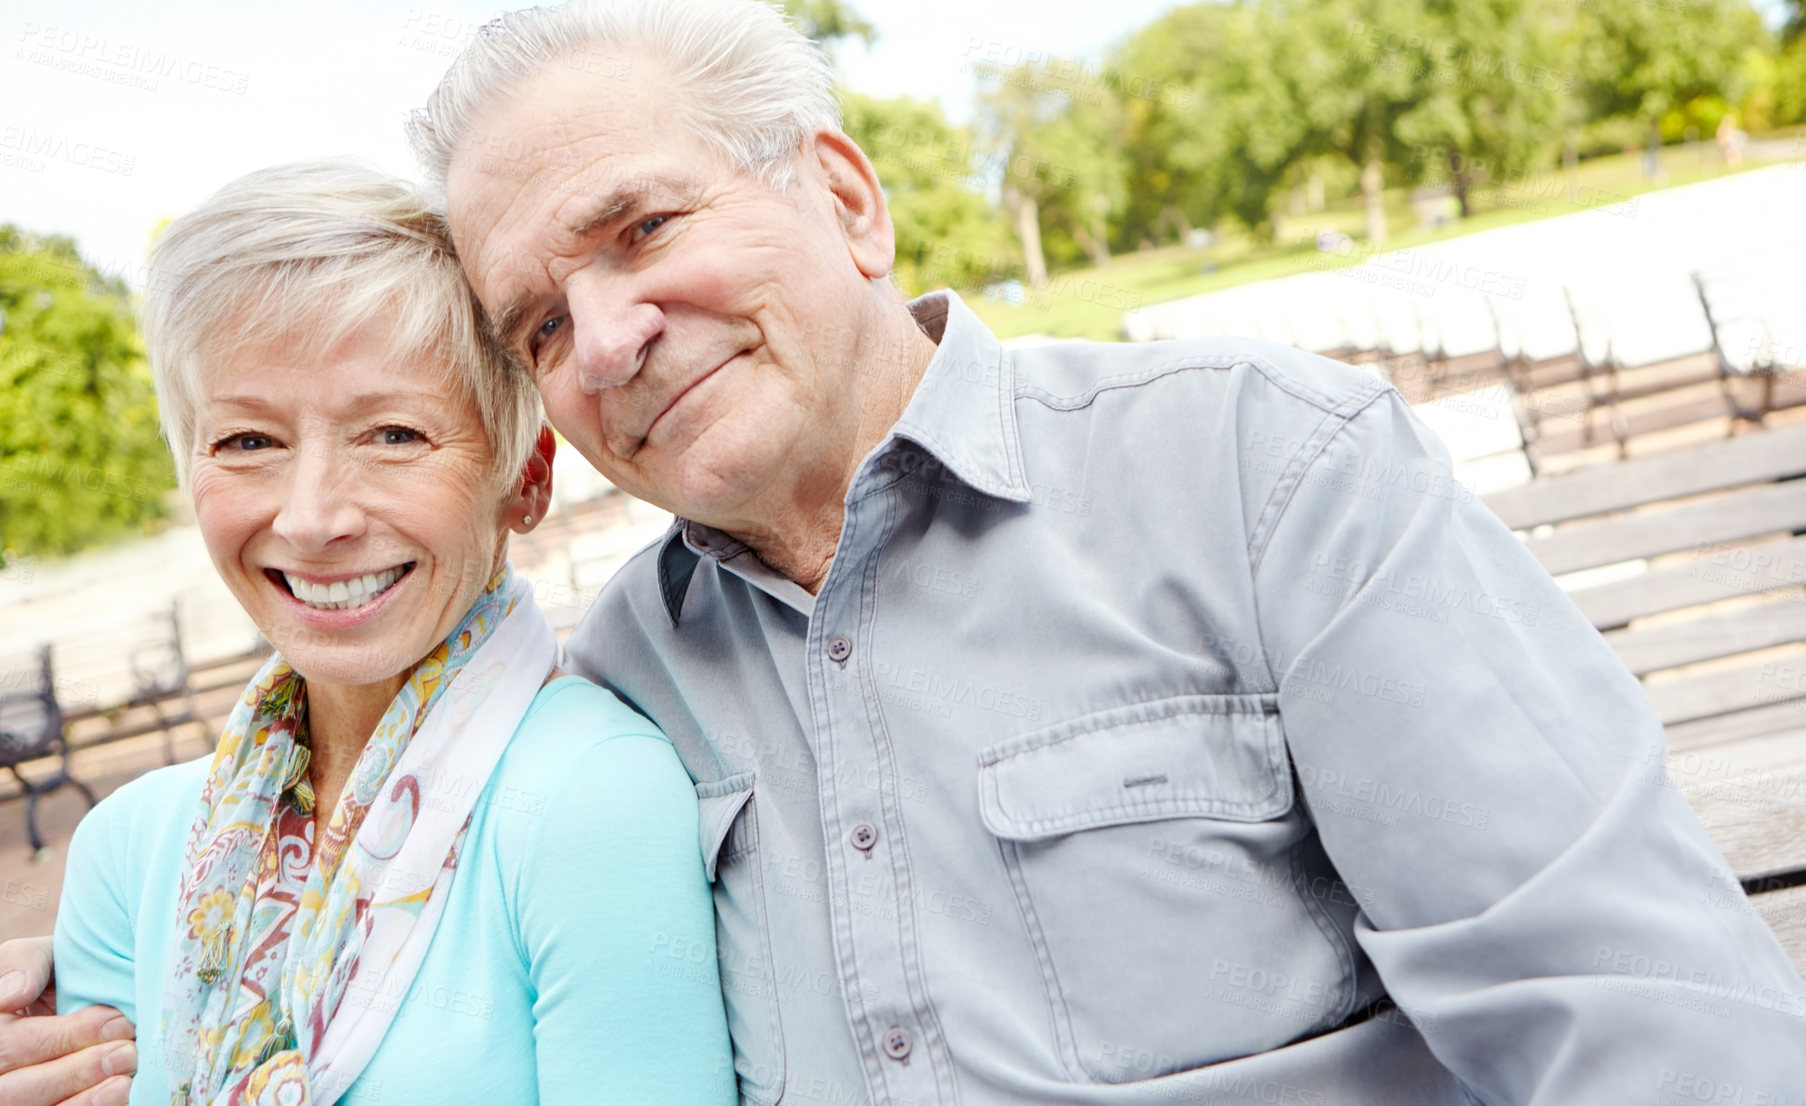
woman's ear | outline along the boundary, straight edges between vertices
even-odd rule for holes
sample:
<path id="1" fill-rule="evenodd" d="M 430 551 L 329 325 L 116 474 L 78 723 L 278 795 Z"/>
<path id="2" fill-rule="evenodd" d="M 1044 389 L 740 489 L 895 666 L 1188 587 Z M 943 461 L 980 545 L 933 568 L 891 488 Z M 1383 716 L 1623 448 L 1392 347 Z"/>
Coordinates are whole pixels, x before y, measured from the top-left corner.
<path id="1" fill-rule="evenodd" d="M 551 504 L 553 481 L 553 461 L 556 450 L 556 439 L 550 426 L 542 422 L 534 447 L 525 465 L 519 490 L 509 509 L 509 527 L 519 533 L 528 533 L 542 521 Z"/>

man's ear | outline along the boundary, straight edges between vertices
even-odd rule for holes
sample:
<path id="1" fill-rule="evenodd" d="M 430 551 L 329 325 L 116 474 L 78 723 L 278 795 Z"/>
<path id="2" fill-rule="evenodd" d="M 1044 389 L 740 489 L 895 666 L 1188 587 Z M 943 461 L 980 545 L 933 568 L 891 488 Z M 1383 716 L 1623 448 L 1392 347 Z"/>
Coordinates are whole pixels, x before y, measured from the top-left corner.
<path id="1" fill-rule="evenodd" d="M 520 487 L 509 507 L 509 526 L 521 534 L 528 533 L 542 521 L 550 507 L 553 483 L 553 461 L 556 450 L 556 439 L 551 426 L 542 422 L 535 444 L 524 468 Z"/>
<path id="2" fill-rule="evenodd" d="M 816 167 L 835 205 L 835 213 L 843 231 L 850 256 L 863 275 L 869 278 L 881 278 L 889 275 L 895 259 L 895 235 L 883 189 L 869 160 L 854 141 L 837 129 L 816 132 L 811 145 Z"/>

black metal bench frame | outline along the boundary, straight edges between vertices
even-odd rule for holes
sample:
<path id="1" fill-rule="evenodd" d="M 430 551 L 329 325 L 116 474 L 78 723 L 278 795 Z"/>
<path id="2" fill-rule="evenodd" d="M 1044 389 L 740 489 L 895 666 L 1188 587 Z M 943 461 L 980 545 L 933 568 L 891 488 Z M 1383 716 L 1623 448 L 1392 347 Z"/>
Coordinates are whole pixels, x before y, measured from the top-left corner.
<path id="1" fill-rule="evenodd" d="M 17 780 L 27 804 L 26 815 L 29 838 L 34 855 L 46 846 L 37 823 L 38 799 L 65 786 L 71 786 L 83 795 L 91 809 L 96 801 L 92 790 L 73 775 L 69 763 L 69 748 L 63 732 L 63 712 L 55 694 L 54 672 L 50 645 L 44 644 L 38 650 L 38 686 L 28 691 L 0 691 L 0 766 L 8 769 Z M 52 755 L 59 755 L 60 767 L 45 779 L 33 781 L 20 771 L 20 764 Z M 29 728 L 9 729 L 8 717 L 32 715 Z"/>

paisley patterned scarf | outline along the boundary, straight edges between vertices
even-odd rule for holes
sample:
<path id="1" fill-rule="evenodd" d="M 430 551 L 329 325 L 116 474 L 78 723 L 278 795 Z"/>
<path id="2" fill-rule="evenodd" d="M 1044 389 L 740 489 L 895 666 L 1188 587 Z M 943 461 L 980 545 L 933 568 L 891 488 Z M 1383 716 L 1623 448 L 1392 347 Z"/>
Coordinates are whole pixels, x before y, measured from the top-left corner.
<path id="1" fill-rule="evenodd" d="M 555 662 L 555 639 L 526 585 L 504 568 L 450 636 L 416 666 L 364 747 L 317 848 L 310 848 L 312 793 L 307 785 L 306 682 L 276 655 L 254 677 L 228 721 L 204 785 L 190 837 L 162 1014 L 167 1069 L 173 1106 L 325 1106 L 343 1094 L 365 1067 L 405 997 L 444 907 L 472 811 L 503 751 Z"/>

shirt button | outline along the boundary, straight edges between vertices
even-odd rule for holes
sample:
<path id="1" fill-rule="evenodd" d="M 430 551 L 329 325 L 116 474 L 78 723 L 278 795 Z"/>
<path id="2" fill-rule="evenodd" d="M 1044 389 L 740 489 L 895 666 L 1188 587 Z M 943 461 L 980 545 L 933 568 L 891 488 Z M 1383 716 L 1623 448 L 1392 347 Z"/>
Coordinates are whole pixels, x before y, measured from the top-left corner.
<path id="1" fill-rule="evenodd" d="M 852 643 L 847 637 L 837 635 L 829 641 L 827 651 L 829 659 L 837 663 L 844 664 L 852 652 Z"/>
<path id="2" fill-rule="evenodd" d="M 870 851 L 874 846 L 877 839 L 877 832 L 874 826 L 869 823 L 861 822 L 854 827 L 851 834 L 851 841 L 854 847 L 862 851 Z"/>
<path id="3" fill-rule="evenodd" d="M 911 1036 L 907 1030 L 901 1027 L 892 1026 L 885 1034 L 883 1043 L 884 1051 L 891 1059 L 899 1061 L 906 1059 L 910 1054 L 912 1047 L 912 1041 Z"/>

